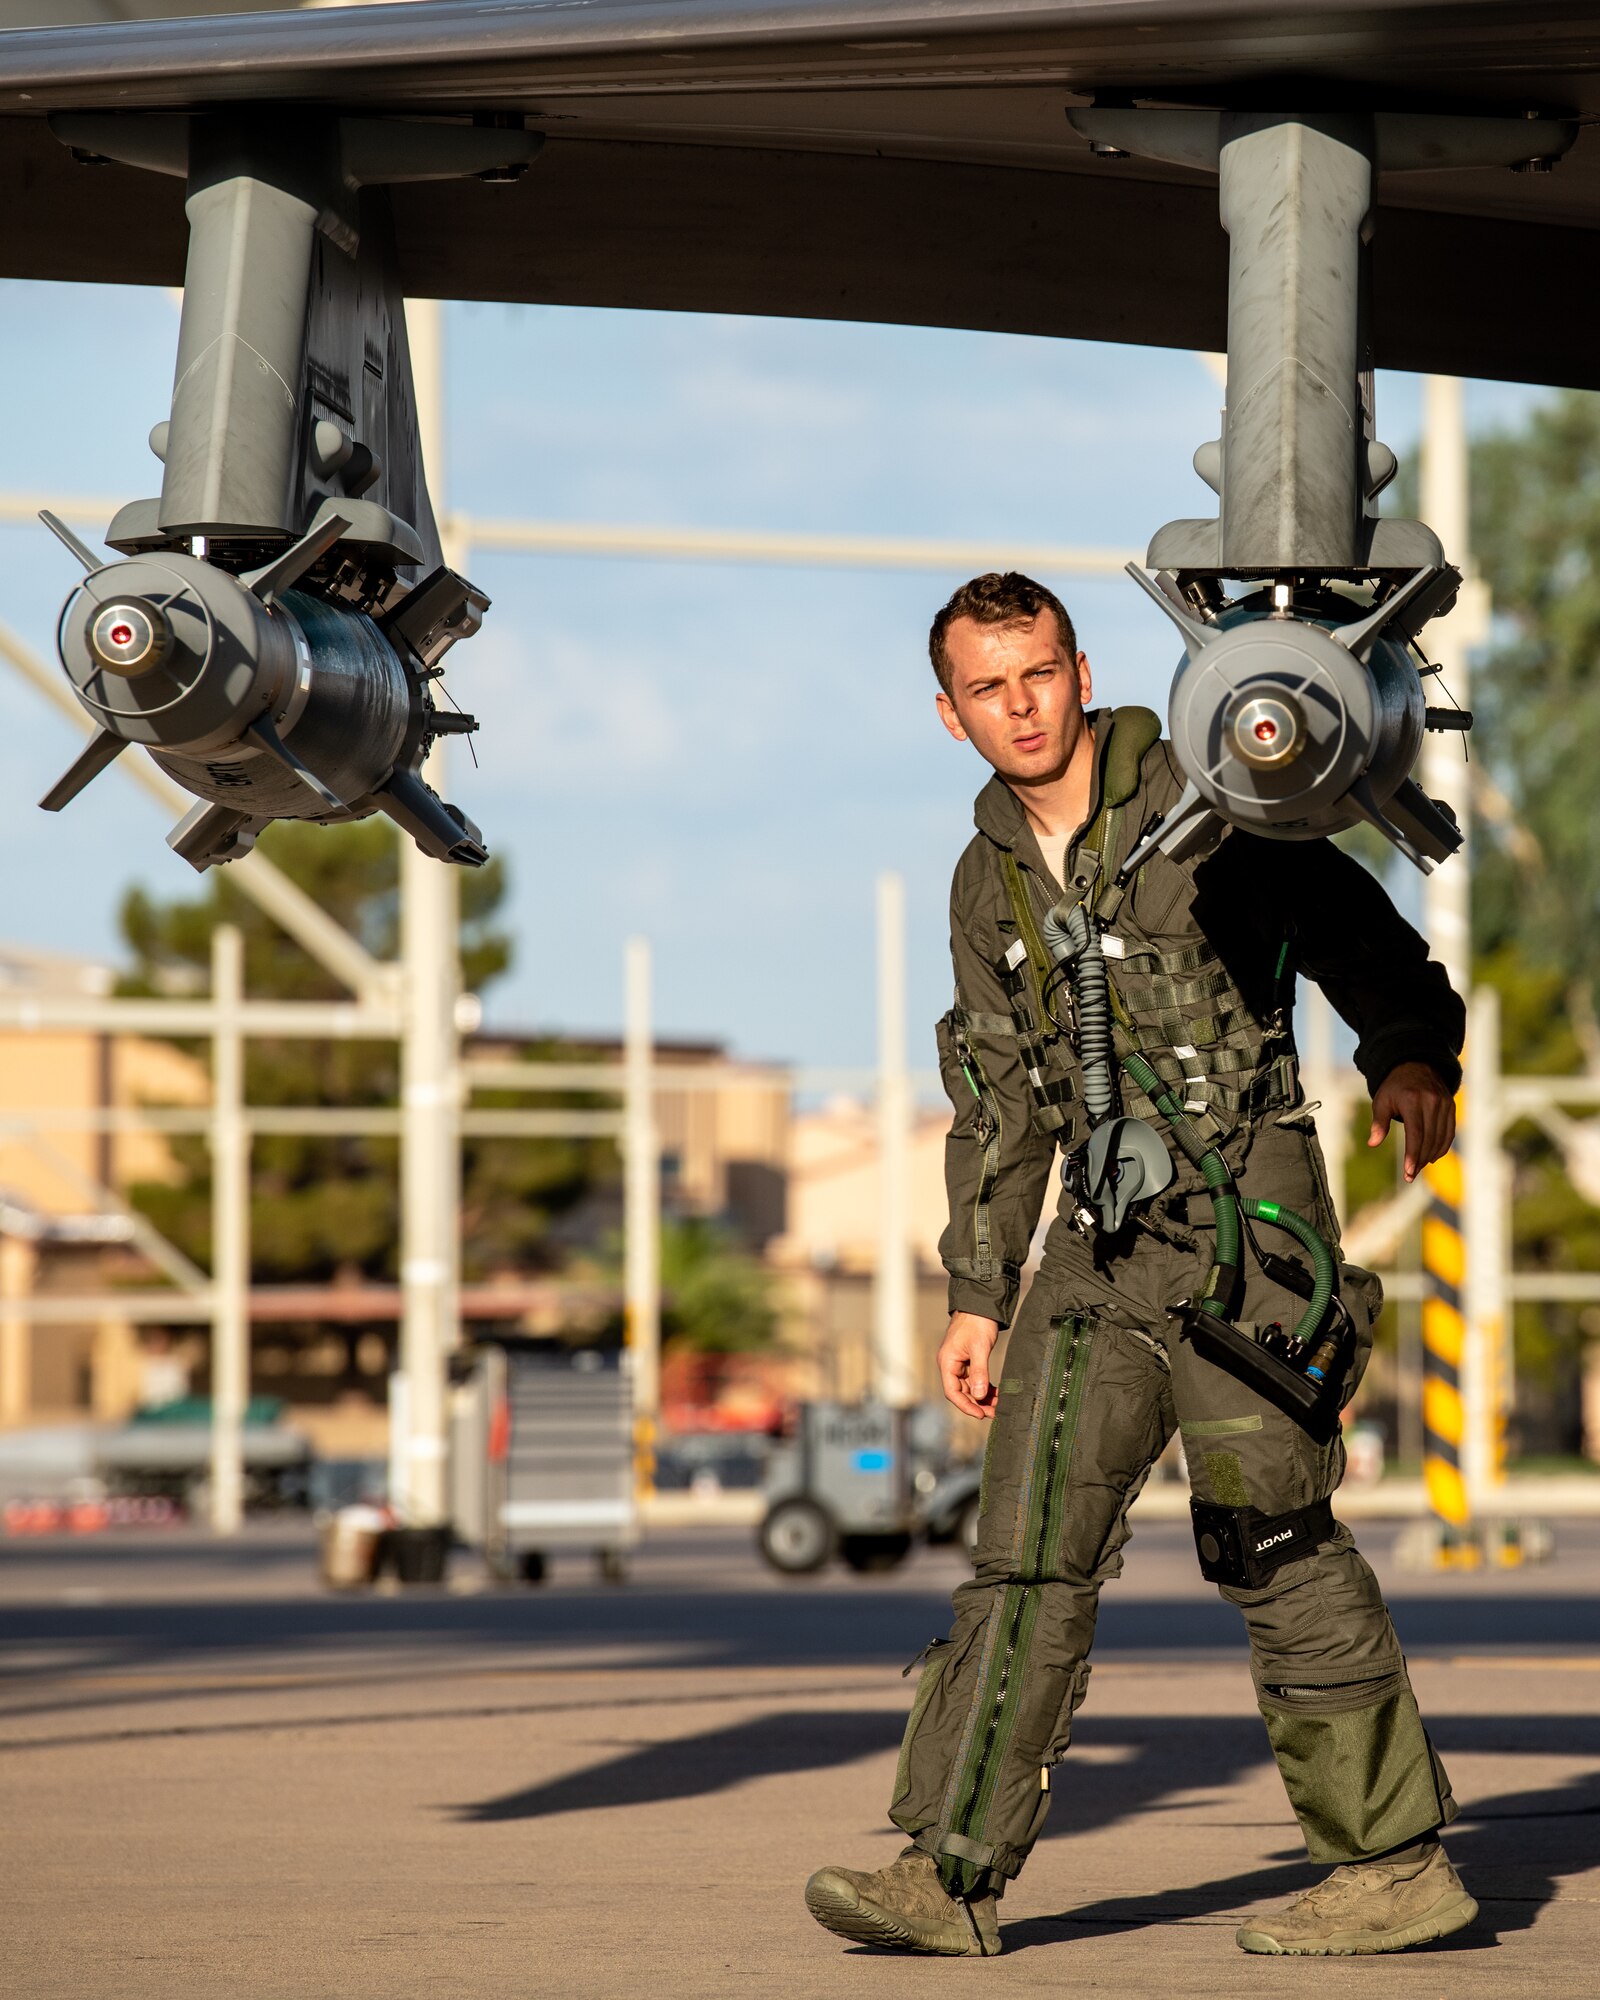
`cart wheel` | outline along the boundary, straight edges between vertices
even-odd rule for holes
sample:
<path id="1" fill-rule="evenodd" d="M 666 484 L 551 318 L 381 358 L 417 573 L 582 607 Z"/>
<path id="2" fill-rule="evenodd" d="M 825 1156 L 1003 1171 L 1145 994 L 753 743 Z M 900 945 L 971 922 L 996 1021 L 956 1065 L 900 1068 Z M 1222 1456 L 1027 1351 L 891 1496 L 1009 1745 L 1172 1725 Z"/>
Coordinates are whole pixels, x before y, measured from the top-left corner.
<path id="1" fill-rule="evenodd" d="M 595 1559 L 598 1575 L 601 1581 L 615 1585 L 625 1584 L 629 1579 L 630 1567 L 627 1551 L 617 1548 L 603 1548 L 596 1551 Z"/>
<path id="2" fill-rule="evenodd" d="M 962 1550 L 970 1558 L 975 1558 L 981 1508 L 980 1498 L 976 1494 L 963 1508 L 958 1518 L 955 1539 Z"/>
<path id="3" fill-rule="evenodd" d="M 830 1517 L 816 1502 L 803 1498 L 789 1498 L 770 1508 L 759 1530 L 758 1545 L 766 1561 L 785 1574 L 807 1574 L 821 1569 L 834 1553 L 835 1531 Z"/>
<path id="4" fill-rule="evenodd" d="M 546 1555 L 541 1551 L 524 1551 L 517 1558 L 517 1572 L 524 1583 L 531 1585 L 540 1585 L 546 1580 L 547 1566 Z"/>
<path id="5" fill-rule="evenodd" d="M 912 1546 L 912 1536 L 908 1531 L 898 1533 L 845 1535 L 840 1542 L 840 1555 L 847 1566 L 858 1573 L 889 1571 L 904 1561 Z"/>

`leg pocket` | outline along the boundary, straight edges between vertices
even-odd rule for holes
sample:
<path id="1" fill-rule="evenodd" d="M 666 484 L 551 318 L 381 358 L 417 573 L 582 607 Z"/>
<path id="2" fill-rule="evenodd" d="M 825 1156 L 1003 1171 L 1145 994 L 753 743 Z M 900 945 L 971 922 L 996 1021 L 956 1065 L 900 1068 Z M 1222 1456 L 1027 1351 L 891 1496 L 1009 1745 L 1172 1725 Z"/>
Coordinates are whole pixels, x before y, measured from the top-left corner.
<path id="1" fill-rule="evenodd" d="M 1402 1662 L 1388 1676 L 1359 1683 L 1273 1685 L 1260 1690 L 1260 1706 L 1283 1781 L 1314 1861 L 1340 1864 L 1379 1854 L 1422 1837 L 1454 1817 L 1455 1805 L 1445 1773 L 1427 1736 Z"/>
<path id="2" fill-rule="evenodd" d="M 951 1764 L 958 1751 L 971 1702 L 971 1658 L 986 1623 L 987 1604 L 980 1603 L 959 1609 L 953 1637 L 935 1640 L 929 1648 L 903 1736 L 889 1818 L 910 1835 L 937 1821 L 947 1789 Z"/>
<path id="3" fill-rule="evenodd" d="M 1340 1264 L 1340 1296 L 1350 1313 L 1355 1335 L 1355 1350 L 1342 1395 L 1342 1404 L 1348 1404 L 1360 1385 L 1371 1357 L 1375 1327 L 1384 1305 L 1383 1285 L 1375 1273 L 1350 1264 Z"/>

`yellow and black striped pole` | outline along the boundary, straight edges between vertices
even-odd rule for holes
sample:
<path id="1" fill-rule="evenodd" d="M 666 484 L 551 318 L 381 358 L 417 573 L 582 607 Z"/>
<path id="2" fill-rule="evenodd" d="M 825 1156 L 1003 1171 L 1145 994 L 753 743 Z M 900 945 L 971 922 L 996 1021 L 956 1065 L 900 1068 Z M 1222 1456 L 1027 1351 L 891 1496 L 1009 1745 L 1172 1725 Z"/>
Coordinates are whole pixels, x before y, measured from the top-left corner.
<path id="1" fill-rule="evenodd" d="M 1462 1390 L 1467 1348 L 1465 1298 L 1467 1249 L 1463 1228 L 1463 1176 L 1460 1155 L 1454 1150 L 1424 1170 L 1432 1199 L 1421 1228 L 1424 1293 L 1422 1311 L 1424 1480 L 1428 1505 L 1440 1527 L 1440 1560 L 1469 1567 L 1478 1557 L 1470 1534 L 1470 1504 L 1463 1466 L 1465 1439 L 1465 1407 Z"/>
<path id="2" fill-rule="evenodd" d="M 1437 1528 L 1437 1560 L 1448 1566 L 1472 1566 L 1480 1557 L 1472 1522 L 1466 1391 L 1476 1396 L 1482 1383 L 1470 1379 L 1467 1195 L 1462 1136 L 1458 1130 L 1456 1149 L 1424 1170 L 1432 1200 L 1422 1226 L 1423 1451 L 1426 1498 Z M 1460 740 L 1437 733 L 1426 738 L 1420 779 L 1429 796 L 1456 800 L 1464 839 L 1460 852 L 1427 877 L 1424 892 L 1424 925 L 1432 951 L 1464 998 L 1471 990 L 1471 816 Z M 1464 571 L 1468 554 L 1467 444 L 1461 383 L 1452 377 L 1425 377 L 1421 463 L 1422 513 Z M 1456 700 L 1469 701 L 1469 651 L 1483 606 L 1465 584 L 1455 612 L 1430 629 L 1430 650 Z"/>

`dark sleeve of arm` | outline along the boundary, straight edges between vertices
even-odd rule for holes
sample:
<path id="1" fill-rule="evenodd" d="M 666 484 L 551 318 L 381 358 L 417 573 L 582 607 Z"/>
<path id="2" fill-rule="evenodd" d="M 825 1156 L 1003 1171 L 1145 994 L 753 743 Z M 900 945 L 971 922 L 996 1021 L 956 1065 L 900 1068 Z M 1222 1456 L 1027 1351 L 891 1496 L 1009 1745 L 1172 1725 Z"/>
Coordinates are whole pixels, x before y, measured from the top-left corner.
<path id="1" fill-rule="evenodd" d="M 985 950 L 989 940 L 973 937 L 961 906 L 959 880 L 952 896 L 952 949 L 956 978 L 956 1006 L 939 1026 L 941 1071 L 956 1114 L 946 1144 L 945 1168 L 950 1220 L 940 1240 L 941 1259 L 950 1275 L 949 1310 L 974 1312 L 1006 1326 L 1014 1314 L 1021 1272 L 1039 1217 L 1055 1150 L 1054 1141 L 1033 1128 L 1031 1102 L 1006 997 Z"/>
<path id="2" fill-rule="evenodd" d="M 1453 1093 L 1459 1085 L 1466 1012 L 1443 967 L 1431 957 L 1424 939 L 1399 915 L 1385 890 L 1369 871 L 1330 843 L 1322 840 L 1305 843 L 1268 843 L 1278 849 L 1281 888 L 1295 925 L 1298 963 L 1358 1036 L 1355 1062 L 1372 1094 L 1401 1062 L 1416 1061 L 1432 1066 Z"/>

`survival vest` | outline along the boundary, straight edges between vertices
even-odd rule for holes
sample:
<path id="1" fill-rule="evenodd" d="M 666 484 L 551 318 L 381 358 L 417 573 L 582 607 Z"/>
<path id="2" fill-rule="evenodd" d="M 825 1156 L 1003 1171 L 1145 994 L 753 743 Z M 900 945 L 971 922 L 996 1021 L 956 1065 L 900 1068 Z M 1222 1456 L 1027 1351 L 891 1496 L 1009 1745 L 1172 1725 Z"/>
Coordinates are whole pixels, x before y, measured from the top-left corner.
<path id="1" fill-rule="evenodd" d="M 1264 1019 L 1253 1012 L 1215 947 L 1199 932 L 1191 942 L 1162 950 L 1140 927 L 1136 914 L 1143 869 L 1130 885 L 1118 884 L 1117 872 L 1142 830 L 1125 811 L 1141 790 L 1141 765 L 1162 734 L 1159 719 L 1146 708 L 1116 710 L 1102 768 L 1100 806 L 1069 858 L 1074 869 L 1063 900 L 1086 904 L 1100 934 L 1118 1024 L 1175 1094 L 1204 1138 L 1220 1145 L 1267 1113 L 1295 1103 L 1299 1086 L 1292 1032 L 1293 973 L 1287 935 L 1277 952 L 1273 1005 Z M 1033 1103 L 1034 1124 L 1070 1152 L 1087 1138 L 1086 1122 L 1078 1112 L 1082 1083 L 1075 1043 L 1072 985 L 1045 948 L 1030 879 L 1010 849 L 1001 849 L 1001 863 L 1017 933 L 994 968 L 1006 992 Z M 1165 1134 L 1165 1121 L 1143 1093 L 1124 1074 L 1119 1079 L 1123 1108 Z"/>

